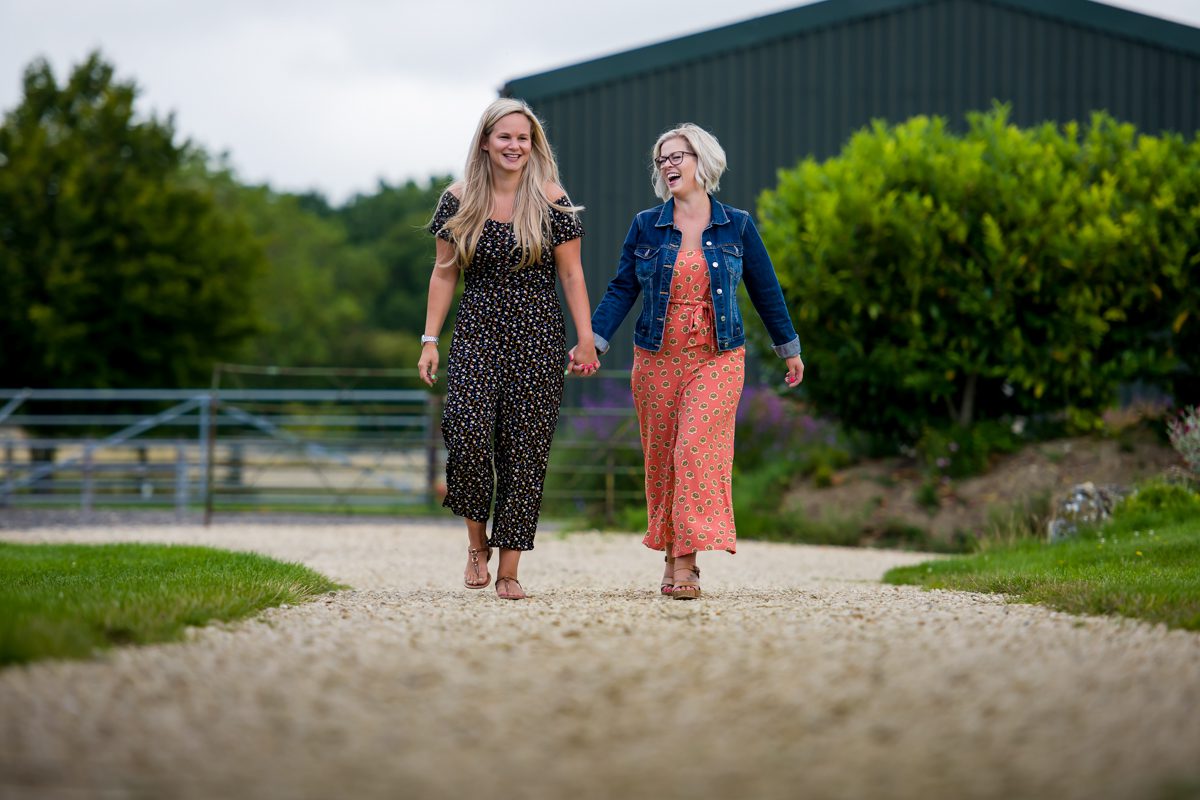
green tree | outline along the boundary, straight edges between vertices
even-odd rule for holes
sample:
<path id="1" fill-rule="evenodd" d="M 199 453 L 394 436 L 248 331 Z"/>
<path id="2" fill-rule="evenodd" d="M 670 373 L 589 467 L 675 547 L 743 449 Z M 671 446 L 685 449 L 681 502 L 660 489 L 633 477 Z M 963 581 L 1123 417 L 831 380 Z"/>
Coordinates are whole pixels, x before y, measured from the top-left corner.
<path id="1" fill-rule="evenodd" d="M 433 260 L 433 242 L 426 229 L 435 206 L 450 177 L 433 177 L 423 186 L 413 181 L 394 187 L 382 181 L 374 195 L 358 195 L 336 213 L 346 226 L 349 242 L 369 248 L 386 268 L 386 283 L 370 308 L 370 317 L 375 327 L 387 331 L 419 335 L 423 327 L 427 293 Z"/>
<path id="2" fill-rule="evenodd" d="M 24 98 L 0 126 L 0 335 L 0 374 L 6 384 L 58 387 L 183 386 L 205 381 L 214 361 L 231 355 L 258 328 L 249 290 L 264 258 L 245 226 L 218 207 L 207 187 L 181 172 L 191 146 L 176 141 L 172 119 L 141 118 L 135 113 L 136 85 L 114 79 L 114 68 L 93 52 L 60 87 L 46 61 L 35 61 L 24 73 Z"/>
<path id="3" fill-rule="evenodd" d="M 1098 114 L 1085 132 L 1075 125 L 1021 129 L 1009 123 L 1007 107 L 999 106 L 986 114 L 971 114 L 965 135 L 951 134 L 943 119 L 918 117 L 894 127 L 878 122 L 853 137 L 840 156 L 819 164 L 810 159 L 780 174 L 779 185 L 759 198 L 763 233 L 791 302 L 811 361 L 806 393 L 820 412 L 837 416 L 853 428 L 914 441 L 927 426 L 971 425 L 975 420 L 1066 409 L 1071 420 L 1085 425 L 1110 402 L 1119 383 L 1137 380 L 1161 382 L 1180 365 L 1169 336 L 1192 334 L 1184 318 L 1186 292 L 1195 290 L 1195 233 L 1195 194 L 1181 206 L 1153 181 L 1173 168 L 1192 176 L 1173 180 L 1190 187 L 1200 163 L 1179 140 L 1132 139 L 1132 130 Z M 1147 207 L 1158 209 L 1154 230 L 1146 229 Z"/>
<path id="4" fill-rule="evenodd" d="M 320 193 L 290 194 L 275 192 L 267 186 L 243 186 L 226 163 L 213 170 L 207 160 L 201 158 L 194 169 L 209 180 L 222 206 L 246 222 L 266 254 L 268 267 L 254 285 L 264 319 L 263 331 L 244 347 L 238 358 L 255 363 L 300 366 L 394 367 L 414 365 L 420 353 L 419 334 L 422 326 L 433 245 L 425 227 L 445 179 L 432 179 L 425 189 L 412 182 L 396 188 L 381 183 L 374 195 L 358 195 L 342 207 L 332 207 Z"/>
<path id="5" fill-rule="evenodd" d="M 251 363 L 290 366 L 370 366 L 356 345 L 366 324 L 366 308 L 383 285 L 383 270 L 370 254 L 347 244 L 344 228 L 336 218 L 321 216 L 307 209 L 305 197 L 274 192 L 270 187 L 241 185 L 227 164 L 214 171 L 199 163 L 196 172 L 206 175 L 222 208 L 243 221 L 266 256 L 266 267 L 255 278 L 252 289 L 262 316 L 262 329 L 239 350 L 237 358 Z"/>

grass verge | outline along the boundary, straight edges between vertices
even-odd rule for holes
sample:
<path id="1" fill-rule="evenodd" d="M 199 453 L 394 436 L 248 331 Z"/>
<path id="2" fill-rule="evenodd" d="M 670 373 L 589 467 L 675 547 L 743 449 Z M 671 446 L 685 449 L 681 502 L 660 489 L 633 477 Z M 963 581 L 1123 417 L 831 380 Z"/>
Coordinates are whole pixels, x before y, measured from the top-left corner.
<path id="1" fill-rule="evenodd" d="M 1170 512 L 1147 512 L 1121 517 L 1076 539 L 1049 545 L 1037 539 L 1000 543 L 973 555 L 892 569 L 883 577 L 886 582 L 935 588 L 1008 594 L 1016 601 L 1042 604 L 1067 612 L 1083 614 L 1117 614 L 1188 630 L 1200 630 L 1200 517 L 1182 518 Z"/>
<path id="2" fill-rule="evenodd" d="M 301 601 L 339 586 L 305 566 L 279 562 L 260 555 L 219 550 L 205 547 L 140 544 L 82 545 L 27 545 L 0 542 L 0 665 L 18 664 L 44 658 L 86 658 L 98 649 L 120 644 L 164 642 L 180 639 L 186 626 L 239 619 L 268 607 Z"/>

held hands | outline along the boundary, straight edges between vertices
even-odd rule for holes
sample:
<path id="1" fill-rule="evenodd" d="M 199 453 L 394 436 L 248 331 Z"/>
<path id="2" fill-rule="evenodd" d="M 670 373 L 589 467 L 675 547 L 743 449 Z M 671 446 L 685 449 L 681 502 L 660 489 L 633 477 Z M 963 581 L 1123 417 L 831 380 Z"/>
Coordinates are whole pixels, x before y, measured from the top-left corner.
<path id="1" fill-rule="evenodd" d="M 418 368 L 419 376 L 428 386 L 432 387 L 437 378 L 437 369 L 439 361 L 439 356 L 437 345 L 431 342 L 423 345 L 422 348 L 421 356 L 418 362 Z"/>
<path id="2" fill-rule="evenodd" d="M 788 368 L 785 378 L 787 388 L 793 388 L 799 385 L 803 381 L 804 365 L 801 357 L 798 355 L 786 359 L 785 363 Z"/>
<path id="3" fill-rule="evenodd" d="M 569 350 L 569 363 L 563 375 L 571 373 L 586 377 L 594 374 L 601 367 L 594 345 L 581 349 L 579 344 Z"/>

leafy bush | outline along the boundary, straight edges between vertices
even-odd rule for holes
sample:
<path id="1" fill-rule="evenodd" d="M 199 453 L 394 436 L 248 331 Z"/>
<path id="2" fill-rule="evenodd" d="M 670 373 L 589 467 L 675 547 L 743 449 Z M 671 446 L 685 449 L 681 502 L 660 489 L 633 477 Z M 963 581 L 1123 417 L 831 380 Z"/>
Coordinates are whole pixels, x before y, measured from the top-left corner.
<path id="1" fill-rule="evenodd" d="M 917 444 L 918 457 L 928 475 L 958 478 L 981 474 L 987 470 L 992 456 L 998 453 L 1011 453 L 1018 449 L 1022 441 L 1010 424 L 1001 421 L 986 420 L 969 427 L 952 426 L 948 428 L 927 428 Z"/>
<path id="2" fill-rule="evenodd" d="M 915 499 L 918 505 L 932 514 L 941 506 L 941 496 L 940 487 L 942 482 L 934 478 L 926 477 L 919 485 L 915 494 Z"/>
<path id="3" fill-rule="evenodd" d="M 1168 422 L 1168 433 L 1171 444 L 1182 457 L 1192 471 L 1200 477 L 1200 405 L 1190 408 L 1186 408 L 1175 418 Z"/>
<path id="4" fill-rule="evenodd" d="M 863 528 L 863 520 L 855 515 L 843 514 L 832 511 L 814 518 L 799 511 L 783 508 L 783 500 L 786 492 L 797 474 L 798 461 L 781 459 L 764 465 L 757 470 L 739 475 L 735 480 L 733 490 L 734 507 L 738 533 L 740 538 L 850 546 L 858 544 Z"/>
<path id="5" fill-rule="evenodd" d="M 762 230 L 807 349 L 815 354 L 804 389 L 816 412 L 855 429 L 914 443 L 927 429 L 970 428 L 976 421 L 1048 416 L 1063 411 L 1071 429 L 1094 430 L 1121 383 L 1139 381 L 1165 388 L 1185 365 L 1200 370 L 1200 323 L 1192 309 L 1200 307 L 1200 241 L 1193 232 L 1200 206 L 1200 139 L 1145 136 L 1101 113 L 1089 123 L 1021 129 L 1009 124 L 1007 106 L 986 113 L 970 114 L 966 134 L 952 134 L 943 119 L 918 117 L 892 127 L 880 121 L 854 135 L 839 156 L 820 163 L 811 159 L 780 173 L 778 186 L 758 201 Z"/>
<path id="6" fill-rule="evenodd" d="M 1114 510 L 1113 515 L 1114 519 L 1121 520 L 1138 516 L 1161 516 L 1166 519 L 1182 521 L 1193 518 L 1200 518 L 1200 495 L 1184 486 L 1158 481 L 1152 481 L 1138 488 L 1136 492 L 1123 500 Z"/>

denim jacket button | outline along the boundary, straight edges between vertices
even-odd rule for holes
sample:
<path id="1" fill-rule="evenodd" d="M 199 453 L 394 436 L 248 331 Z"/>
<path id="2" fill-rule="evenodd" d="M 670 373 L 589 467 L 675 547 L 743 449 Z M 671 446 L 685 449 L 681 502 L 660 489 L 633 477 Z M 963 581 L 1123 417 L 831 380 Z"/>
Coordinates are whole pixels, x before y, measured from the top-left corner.
<path id="1" fill-rule="evenodd" d="M 706 241 L 706 246 L 712 246 L 712 242 L 710 241 Z"/>
<path id="2" fill-rule="evenodd" d="M 726 319 L 725 315 L 723 315 L 719 318 L 722 322 L 726 321 Z"/>
<path id="3" fill-rule="evenodd" d="M 719 295 L 723 294 L 723 290 L 720 288 L 719 288 L 716 290 L 716 294 Z"/>
<path id="4" fill-rule="evenodd" d="M 713 267 L 718 267 L 718 262 L 715 261 L 711 263 Z"/>

